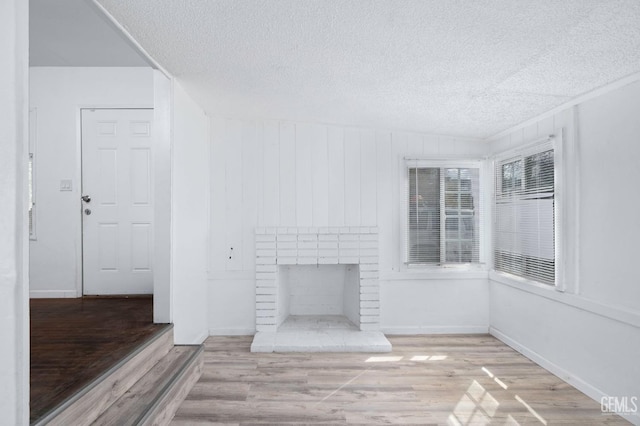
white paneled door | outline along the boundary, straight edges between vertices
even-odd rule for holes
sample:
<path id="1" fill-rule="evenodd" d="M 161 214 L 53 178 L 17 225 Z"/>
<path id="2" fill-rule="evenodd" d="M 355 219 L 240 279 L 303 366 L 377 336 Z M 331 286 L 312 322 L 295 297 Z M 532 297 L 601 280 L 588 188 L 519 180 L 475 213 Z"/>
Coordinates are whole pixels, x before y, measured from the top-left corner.
<path id="1" fill-rule="evenodd" d="M 153 109 L 82 109 L 82 208 L 83 248 L 83 294 L 88 295 L 151 294 L 153 290 L 152 260 L 153 240 L 153 212 L 152 131 Z"/>

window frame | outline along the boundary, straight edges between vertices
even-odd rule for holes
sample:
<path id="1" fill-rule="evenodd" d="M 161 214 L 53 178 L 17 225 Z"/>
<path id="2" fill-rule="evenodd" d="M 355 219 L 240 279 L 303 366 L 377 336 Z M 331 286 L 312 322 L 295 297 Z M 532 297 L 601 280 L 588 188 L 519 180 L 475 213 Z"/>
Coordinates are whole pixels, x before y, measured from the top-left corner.
<path id="1" fill-rule="evenodd" d="M 491 203 L 492 228 L 490 232 L 491 248 L 490 260 L 491 264 L 490 273 L 510 282 L 539 287 L 539 288 L 564 292 L 566 288 L 565 271 L 564 261 L 566 257 L 564 240 L 567 238 L 564 230 L 566 197 L 565 190 L 565 177 L 563 131 L 560 130 L 554 134 L 528 142 L 516 147 L 494 154 L 491 158 L 491 165 L 493 176 Z M 495 270 L 495 236 L 494 232 L 497 225 L 496 208 L 496 190 L 498 183 L 497 165 L 513 158 L 519 157 L 524 158 L 549 150 L 554 149 L 554 251 L 555 261 L 554 270 L 555 282 L 551 284 L 503 271 Z M 526 184 L 523 179 L 522 185 Z"/>
<path id="2" fill-rule="evenodd" d="M 445 270 L 459 270 L 463 271 L 474 270 L 487 270 L 487 257 L 488 226 L 487 220 L 490 215 L 488 210 L 487 197 L 490 193 L 487 189 L 487 183 L 492 180 L 487 178 L 487 160 L 474 158 L 454 159 L 412 158 L 405 157 L 403 161 L 401 194 L 401 240 L 402 246 L 401 257 L 401 270 L 405 271 L 416 270 L 432 271 Z M 478 262 L 464 263 L 409 263 L 409 243 L 408 239 L 409 233 L 409 172 L 410 168 L 470 168 L 477 169 L 479 174 L 478 179 L 479 183 L 478 194 L 479 225 L 478 236 Z M 441 238 L 444 231 L 444 221 L 440 220 Z"/>

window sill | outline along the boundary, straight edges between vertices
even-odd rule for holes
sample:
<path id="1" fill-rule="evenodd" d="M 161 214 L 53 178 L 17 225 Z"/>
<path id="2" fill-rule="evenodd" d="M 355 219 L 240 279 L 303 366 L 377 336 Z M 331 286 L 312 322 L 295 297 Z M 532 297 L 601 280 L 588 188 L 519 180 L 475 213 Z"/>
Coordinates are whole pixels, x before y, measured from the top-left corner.
<path id="1" fill-rule="evenodd" d="M 488 273 L 489 281 L 542 297 L 594 314 L 629 325 L 640 328 L 640 312 L 620 307 L 611 306 L 594 301 L 575 294 L 565 293 L 554 286 L 543 284 L 492 270 Z"/>
<path id="2" fill-rule="evenodd" d="M 554 285 L 545 284 L 524 278 L 495 270 L 491 270 L 488 275 L 490 280 L 506 285 L 528 291 L 537 293 L 541 293 L 549 292 L 555 294 L 562 293 L 562 290 L 558 287 Z"/>
<path id="3" fill-rule="evenodd" d="M 380 280 L 384 281 L 405 280 L 469 280 L 488 279 L 488 270 L 478 268 L 478 267 L 459 266 L 449 267 L 424 267 L 414 266 L 410 268 L 404 268 L 400 271 L 394 272 L 385 272 L 380 274 Z"/>

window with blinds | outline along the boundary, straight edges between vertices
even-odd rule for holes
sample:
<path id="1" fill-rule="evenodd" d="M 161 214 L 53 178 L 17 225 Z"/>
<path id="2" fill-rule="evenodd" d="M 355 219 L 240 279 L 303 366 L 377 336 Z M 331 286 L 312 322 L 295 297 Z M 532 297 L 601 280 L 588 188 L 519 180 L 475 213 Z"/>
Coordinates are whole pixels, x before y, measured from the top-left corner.
<path id="1" fill-rule="evenodd" d="M 520 154 L 497 160 L 495 164 L 495 184 L 494 269 L 546 284 L 554 285 L 556 281 L 555 226 L 555 165 L 554 150 L 549 141 Z"/>
<path id="2" fill-rule="evenodd" d="M 407 164 L 407 217 L 408 225 L 406 229 L 407 253 L 406 260 L 408 264 L 479 263 L 480 220 L 479 184 L 480 178 L 479 167 L 431 167 L 417 165 L 414 161 Z"/>

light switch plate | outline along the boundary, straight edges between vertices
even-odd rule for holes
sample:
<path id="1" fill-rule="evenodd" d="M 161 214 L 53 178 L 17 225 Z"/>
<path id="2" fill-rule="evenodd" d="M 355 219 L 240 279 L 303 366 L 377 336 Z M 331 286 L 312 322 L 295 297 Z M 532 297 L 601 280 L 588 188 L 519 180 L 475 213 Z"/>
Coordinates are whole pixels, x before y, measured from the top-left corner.
<path id="1" fill-rule="evenodd" d="M 64 179 L 60 181 L 60 191 L 72 191 L 72 180 L 70 179 Z"/>

